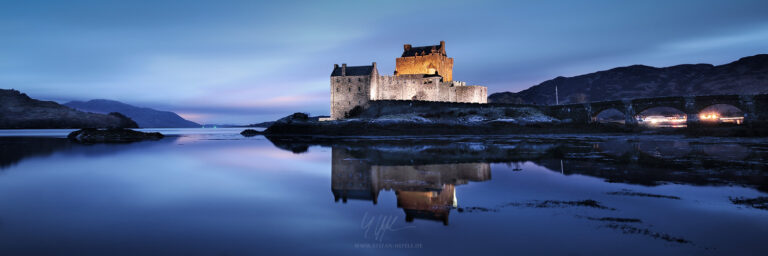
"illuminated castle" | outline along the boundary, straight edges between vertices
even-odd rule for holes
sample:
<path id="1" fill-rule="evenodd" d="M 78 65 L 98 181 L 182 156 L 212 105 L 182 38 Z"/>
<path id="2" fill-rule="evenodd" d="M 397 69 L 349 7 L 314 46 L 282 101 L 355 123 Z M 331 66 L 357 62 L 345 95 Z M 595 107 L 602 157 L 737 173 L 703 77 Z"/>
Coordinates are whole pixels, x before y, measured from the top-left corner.
<path id="1" fill-rule="evenodd" d="M 403 100 L 449 102 L 480 103 L 487 103 L 487 87 L 481 86 L 467 86 L 465 82 L 452 81 L 453 59 L 447 56 L 445 48 L 445 42 L 441 41 L 439 45 L 413 47 L 409 44 L 405 44 L 402 56 L 396 59 L 396 68 L 393 76 L 380 76 L 375 61 L 369 66 L 351 66 L 335 64 L 331 76 L 331 120 L 343 119 L 350 116 L 350 111 L 356 107 L 366 108 L 370 101 L 383 100 Z"/>

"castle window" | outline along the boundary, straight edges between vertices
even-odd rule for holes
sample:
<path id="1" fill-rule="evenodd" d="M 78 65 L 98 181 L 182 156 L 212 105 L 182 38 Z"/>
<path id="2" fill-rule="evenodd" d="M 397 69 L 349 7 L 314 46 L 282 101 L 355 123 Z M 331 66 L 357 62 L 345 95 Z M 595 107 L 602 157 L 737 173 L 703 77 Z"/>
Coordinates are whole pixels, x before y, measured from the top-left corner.
<path id="1" fill-rule="evenodd" d="M 358 82 L 361 82 L 362 80 L 362 78 L 358 78 Z"/>
<path id="2" fill-rule="evenodd" d="M 349 87 L 348 90 L 348 92 L 351 92 L 351 87 Z"/>
<path id="3" fill-rule="evenodd" d="M 351 101 L 348 101 L 348 105 L 351 105 Z"/>
<path id="4" fill-rule="evenodd" d="M 348 82 L 351 82 L 351 78 L 348 78 Z"/>
<path id="5" fill-rule="evenodd" d="M 337 86 L 336 91 L 337 92 L 339 92 L 339 88 Z"/>
<path id="6" fill-rule="evenodd" d="M 359 86 L 357 88 L 359 93 L 360 91 L 361 93 L 361 87 Z"/>

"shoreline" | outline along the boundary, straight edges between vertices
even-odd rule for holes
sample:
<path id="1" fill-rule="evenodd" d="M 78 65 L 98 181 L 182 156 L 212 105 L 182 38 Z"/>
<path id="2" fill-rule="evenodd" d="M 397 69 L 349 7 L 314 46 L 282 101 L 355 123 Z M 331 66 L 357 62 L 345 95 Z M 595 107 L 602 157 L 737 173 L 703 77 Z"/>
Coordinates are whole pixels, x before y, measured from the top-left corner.
<path id="1" fill-rule="evenodd" d="M 283 120 L 274 124 L 262 132 L 266 135 L 281 136 L 310 136 L 314 135 L 337 136 L 427 136 L 464 135 L 523 135 L 546 134 L 604 134 L 627 135 L 683 135 L 689 137 L 768 137 L 768 130 L 765 125 L 741 125 L 737 126 L 725 125 L 700 125 L 695 127 L 675 128 L 656 128 L 634 127 L 630 128 L 616 125 L 604 124 L 587 124 L 579 125 L 573 124 L 545 123 L 511 124 L 500 122 L 465 123 L 388 121 L 359 120 L 317 122 L 296 120 Z"/>

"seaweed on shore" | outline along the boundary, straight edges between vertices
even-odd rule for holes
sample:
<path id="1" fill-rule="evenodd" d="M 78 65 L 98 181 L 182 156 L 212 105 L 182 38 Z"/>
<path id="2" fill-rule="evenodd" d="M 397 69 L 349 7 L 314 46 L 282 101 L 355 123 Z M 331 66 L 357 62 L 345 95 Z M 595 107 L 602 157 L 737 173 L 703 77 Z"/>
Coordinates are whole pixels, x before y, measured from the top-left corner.
<path id="1" fill-rule="evenodd" d="M 641 223 L 643 222 L 639 219 L 635 218 L 631 218 L 611 217 L 599 217 L 601 218 L 595 217 L 586 217 L 586 219 L 590 220 L 608 222 L 630 223 Z"/>
<path id="2" fill-rule="evenodd" d="M 575 201 L 545 200 L 543 201 L 536 200 L 525 202 L 513 202 L 504 204 L 499 207 L 495 208 L 480 207 L 476 206 L 466 207 L 461 207 L 457 208 L 457 212 L 496 212 L 505 207 L 518 207 L 541 208 L 555 208 L 578 207 L 586 207 L 607 210 L 617 210 L 614 208 L 607 207 L 596 201 L 591 199 Z"/>
<path id="3" fill-rule="evenodd" d="M 544 208 L 553 208 L 576 207 L 587 207 L 600 209 L 611 210 L 617 210 L 614 208 L 607 207 L 592 199 L 586 199 L 588 200 L 572 201 L 549 200 L 541 201 L 534 201 L 522 203 L 512 202 L 514 203 L 508 203 L 507 206 L 523 207 Z"/>
<path id="4" fill-rule="evenodd" d="M 691 243 L 691 241 L 678 237 L 674 237 L 668 234 L 664 233 L 655 232 L 645 228 L 641 228 L 625 224 L 610 223 L 606 225 L 606 227 L 622 231 L 622 233 L 627 234 L 638 234 L 648 236 L 657 239 L 665 240 L 665 241 L 678 243 L 683 244 L 687 244 Z"/>
<path id="5" fill-rule="evenodd" d="M 730 201 L 734 204 L 747 206 L 753 208 L 764 210 L 768 210 L 768 197 L 745 198 L 741 197 L 736 198 L 732 197 L 729 197 Z"/>
<path id="6" fill-rule="evenodd" d="M 459 212 L 496 212 L 500 209 L 481 207 L 467 207 L 461 208 L 457 208 L 458 213 Z"/>
<path id="7" fill-rule="evenodd" d="M 661 198 L 679 200 L 682 198 L 676 196 L 664 195 L 655 194 L 630 191 L 632 190 L 622 189 L 624 190 L 613 192 L 609 192 L 605 194 L 612 195 L 632 196 L 643 197 Z"/>

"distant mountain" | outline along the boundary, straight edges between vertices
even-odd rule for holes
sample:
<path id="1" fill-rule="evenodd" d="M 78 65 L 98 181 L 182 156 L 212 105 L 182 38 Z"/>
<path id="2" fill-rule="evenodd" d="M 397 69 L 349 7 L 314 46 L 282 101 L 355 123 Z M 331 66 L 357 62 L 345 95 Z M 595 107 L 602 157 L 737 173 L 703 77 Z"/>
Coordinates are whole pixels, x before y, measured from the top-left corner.
<path id="1" fill-rule="evenodd" d="M 270 126 L 276 122 L 274 121 L 265 121 L 267 122 L 263 122 L 252 124 L 247 125 L 247 127 L 251 127 L 266 128 Z"/>
<path id="2" fill-rule="evenodd" d="M 555 104 L 555 86 L 557 86 L 560 104 L 668 96 L 708 95 L 721 94 L 753 94 L 768 93 L 768 53 L 742 58 L 732 63 L 716 66 L 709 64 L 687 64 L 661 68 L 639 65 L 623 67 L 572 77 L 557 77 L 516 93 L 506 92 L 491 94 L 488 98 L 488 102 L 539 104 Z"/>
<path id="3" fill-rule="evenodd" d="M 47 129 L 70 128 L 134 128 L 138 127 L 134 121 L 118 113 L 102 114 L 82 112 L 59 104 L 51 101 L 42 101 L 33 99 L 25 94 L 15 90 L 0 89 L 0 129 Z"/>
<path id="4" fill-rule="evenodd" d="M 103 113 L 118 112 L 127 116 L 136 121 L 141 128 L 196 128 L 201 127 L 201 125 L 191 121 L 184 119 L 175 113 L 168 111 L 161 111 L 149 108 L 138 107 L 117 101 L 100 99 L 96 99 L 85 102 L 81 101 L 71 101 L 63 105 L 83 111 L 98 113 Z"/>

